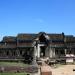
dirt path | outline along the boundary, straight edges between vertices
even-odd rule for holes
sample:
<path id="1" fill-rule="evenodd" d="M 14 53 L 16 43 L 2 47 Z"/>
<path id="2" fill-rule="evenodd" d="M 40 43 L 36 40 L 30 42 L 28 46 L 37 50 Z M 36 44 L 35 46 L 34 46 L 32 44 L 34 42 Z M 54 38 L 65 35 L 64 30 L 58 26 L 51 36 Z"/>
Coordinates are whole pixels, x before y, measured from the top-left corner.
<path id="1" fill-rule="evenodd" d="M 57 68 L 53 68 L 48 65 L 44 62 L 42 60 L 42 66 L 49 66 L 50 70 L 51 72 L 52 70 L 52 75 L 75 75 L 75 71 L 72 70 L 75 69 L 75 65 L 64 65 L 60 66 Z M 44 70 L 46 69 L 48 68 L 44 68 Z"/>
<path id="2" fill-rule="evenodd" d="M 72 70 L 75 69 L 75 65 L 65 65 L 58 68 L 53 69 L 55 68 L 51 68 L 52 72 L 52 75 L 75 75 L 75 71 Z"/>

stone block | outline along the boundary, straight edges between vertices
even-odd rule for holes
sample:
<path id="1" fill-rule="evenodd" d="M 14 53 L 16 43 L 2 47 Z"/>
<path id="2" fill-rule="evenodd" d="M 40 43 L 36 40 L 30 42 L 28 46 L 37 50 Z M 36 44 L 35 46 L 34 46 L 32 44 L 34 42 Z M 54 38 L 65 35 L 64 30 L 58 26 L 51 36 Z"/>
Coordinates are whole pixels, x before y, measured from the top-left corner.
<path id="1" fill-rule="evenodd" d="M 52 75 L 52 72 L 50 66 L 42 66 L 41 69 L 41 75 Z"/>

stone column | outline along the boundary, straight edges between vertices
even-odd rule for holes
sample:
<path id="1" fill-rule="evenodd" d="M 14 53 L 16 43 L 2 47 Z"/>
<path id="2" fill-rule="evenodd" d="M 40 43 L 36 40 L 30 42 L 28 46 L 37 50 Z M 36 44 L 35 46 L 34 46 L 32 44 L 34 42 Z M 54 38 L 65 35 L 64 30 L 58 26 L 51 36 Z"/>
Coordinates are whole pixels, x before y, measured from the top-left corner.
<path id="1" fill-rule="evenodd" d="M 51 48 L 50 46 L 49 53 L 49 57 L 51 58 L 55 57 L 55 48 Z"/>
<path id="2" fill-rule="evenodd" d="M 36 58 L 37 54 L 36 50 L 36 46 L 34 46 L 34 56 L 33 54 L 34 57 L 33 58 L 36 63 Z"/>
<path id="3" fill-rule="evenodd" d="M 35 58 L 37 55 L 37 49 L 35 45 L 34 47 L 34 52 Z"/>
<path id="4" fill-rule="evenodd" d="M 17 48 L 17 57 L 21 56 L 20 55 L 20 52 Z"/>
<path id="5" fill-rule="evenodd" d="M 47 47 L 45 51 L 45 56 L 48 57 L 49 57 L 49 47 Z"/>
<path id="6" fill-rule="evenodd" d="M 67 49 L 65 49 L 65 56 L 67 52 Z"/>
<path id="7" fill-rule="evenodd" d="M 12 53 L 10 49 L 8 55 L 11 56 L 12 56 Z"/>
<path id="8" fill-rule="evenodd" d="M 49 57 L 52 58 L 52 48 L 50 46 L 49 53 Z"/>
<path id="9" fill-rule="evenodd" d="M 33 59 L 32 64 L 35 65 L 36 63 L 36 58 L 37 54 L 36 50 L 36 46 L 34 46 L 33 55 Z"/>
<path id="10" fill-rule="evenodd" d="M 55 48 L 53 48 L 52 52 L 53 50 L 53 57 L 55 57 Z"/>
<path id="11" fill-rule="evenodd" d="M 37 52 L 37 57 L 40 58 L 40 45 L 38 43 Z"/>

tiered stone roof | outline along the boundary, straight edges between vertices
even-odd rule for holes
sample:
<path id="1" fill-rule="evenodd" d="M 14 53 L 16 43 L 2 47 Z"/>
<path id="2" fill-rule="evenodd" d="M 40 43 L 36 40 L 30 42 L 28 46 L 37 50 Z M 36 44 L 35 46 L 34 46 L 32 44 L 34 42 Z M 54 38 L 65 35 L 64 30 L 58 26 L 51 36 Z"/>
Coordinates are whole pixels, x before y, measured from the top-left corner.
<path id="1" fill-rule="evenodd" d="M 72 35 L 73 36 L 69 35 L 64 35 L 64 33 L 56 34 L 51 34 L 47 33 L 47 34 L 43 32 L 41 32 L 37 34 L 25 34 L 27 33 L 18 34 L 16 37 L 12 36 L 7 36 L 3 37 L 3 39 L 4 40 L 0 41 L 0 49 L 5 48 L 12 48 L 10 49 L 14 48 L 18 48 L 17 47 L 21 48 L 28 47 L 33 47 L 33 42 L 36 41 L 34 40 L 38 38 L 39 41 L 39 37 L 43 34 L 48 36 L 49 37 L 48 41 L 51 42 L 49 43 L 55 46 L 62 47 L 60 46 L 65 47 L 66 46 L 67 47 L 71 47 L 75 48 L 75 37 Z"/>

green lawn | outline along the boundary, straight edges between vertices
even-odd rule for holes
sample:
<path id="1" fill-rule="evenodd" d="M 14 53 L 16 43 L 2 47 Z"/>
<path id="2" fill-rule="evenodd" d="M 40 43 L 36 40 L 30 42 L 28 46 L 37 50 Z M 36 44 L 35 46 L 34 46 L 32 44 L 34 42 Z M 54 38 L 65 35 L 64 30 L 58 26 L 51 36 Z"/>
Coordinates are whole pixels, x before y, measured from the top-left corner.
<path id="1" fill-rule="evenodd" d="M 0 66 L 19 66 L 22 67 L 27 66 L 29 65 L 22 62 L 0 62 Z"/>
<path id="2" fill-rule="evenodd" d="M 0 75 L 28 75 L 25 73 L 0 73 Z"/>
<path id="3" fill-rule="evenodd" d="M 0 66 L 15 66 L 24 67 L 29 66 L 29 65 L 22 62 L 0 62 Z M 11 73 L 0 73 L 0 75 L 27 75 L 25 72 L 21 73 L 13 73 L 9 72 Z"/>

